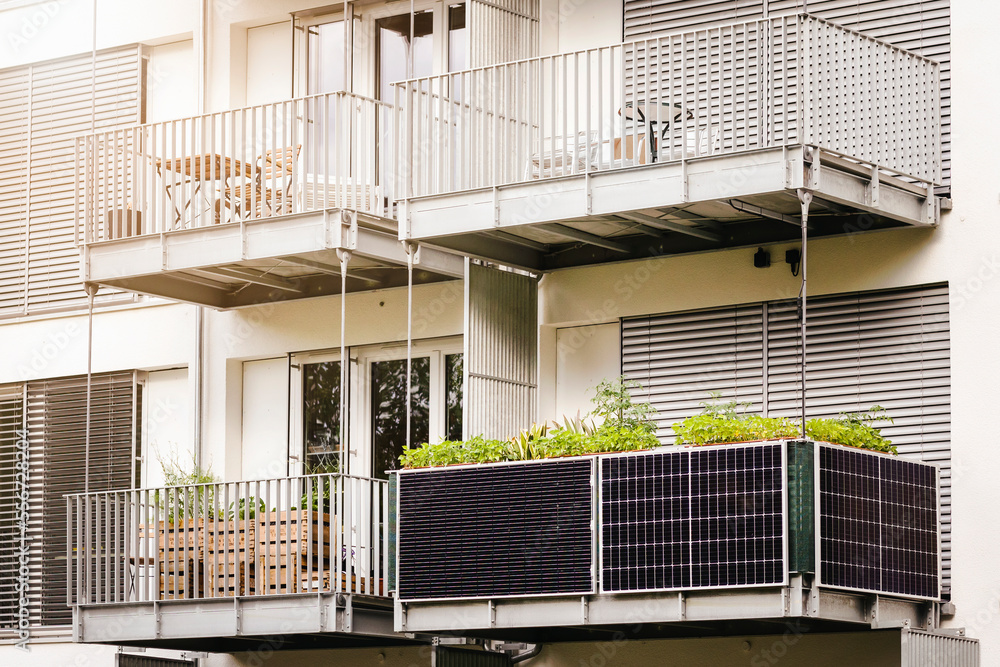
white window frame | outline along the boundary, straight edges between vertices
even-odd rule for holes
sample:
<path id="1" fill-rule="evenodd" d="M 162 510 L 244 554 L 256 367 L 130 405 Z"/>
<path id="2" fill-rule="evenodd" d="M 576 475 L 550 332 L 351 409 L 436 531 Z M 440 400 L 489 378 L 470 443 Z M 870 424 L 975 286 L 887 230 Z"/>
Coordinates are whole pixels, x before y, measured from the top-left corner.
<path id="1" fill-rule="evenodd" d="M 308 31 L 310 27 L 341 20 L 355 20 L 356 35 L 365 36 L 365 49 L 353 49 L 353 78 L 350 92 L 378 99 L 377 20 L 410 12 L 409 5 L 397 1 L 357 7 L 352 3 L 348 5 L 348 14 L 341 10 L 319 15 L 297 18 L 295 22 L 294 67 L 293 77 L 296 96 L 312 94 L 308 89 Z M 449 50 L 448 10 L 451 5 L 468 3 L 443 0 L 414 0 L 413 12 L 433 11 L 433 52 L 432 71 L 434 75 L 448 73 Z M 469 64 L 471 39 L 466 38 L 465 63 Z M 466 7 L 466 21 L 468 30 L 468 7 Z"/>
<path id="2" fill-rule="evenodd" d="M 359 382 L 357 395 L 361 418 L 352 420 L 352 442 L 359 445 L 351 448 L 351 456 L 357 456 L 353 469 L 359 474 L 370 476 L 375 475 L 372 443 L 371 404 L 371 363 L 379 361 L 389 361 L 407 359 L 406 343 L 404 342 L 366 347 L 358 350 L 357 366 Z M 439 339 L 413 341 L 411 358 L 430 357 L 430 376 L 429 399 L 430 409 L 428 438 L 430 442 L 440 442 L 446 434 L 445 396 L 445 358 L 452 354 L 462 354 L 464 350 L 462 336 Z M 414 442 L 410 444 L 416 446 L 422 443 Z"/>
<path id="3" fill-rule="evenodd" d="M 396 361 L 406 359 L 407 351 L 405 341 L 348 348 L 349 363 L 347 401 L 347 415 L 346 472 L 361 476 L 374 476 L 373 465 L 371 394 L 371 363 L 382 361 Z M 429 418 L 429 440 L 436 443 L 446 437 L 446 356 L 465 353 L 462 335 L 444 338 L 413 341 L 411 358 L 430 357 Z M 302 383 L 302 365 L 341 360 L 339 349 L 292 354 L 290 395 L 291 410 L 291 431 L 290 474 L 295 475 L 305 474 L 305 448 L 303 424 L 304 414 Z"/>
<path id="4" fill-rule="evenodd" d="M 290 429 L 289 474 L 293 476 L 305 475 L 305 464 L 306 460 L 304 434 L 303 376 L 302 369 L 304 365 L 328 362 L 337 362 L 341 361 L 340 350 L 299 353 L 291 355 L 289 398 Z M 351 388 L 356 385 L 354 378 L 355 358 L 353 358 L 349 348 L 350 372 L 348 398 L 348 414 L 350 410 Z M 348 434 L 348 448 L 350 445 L 350 434 Z M 348 449 L 348 460 L 350 455 Z"/>

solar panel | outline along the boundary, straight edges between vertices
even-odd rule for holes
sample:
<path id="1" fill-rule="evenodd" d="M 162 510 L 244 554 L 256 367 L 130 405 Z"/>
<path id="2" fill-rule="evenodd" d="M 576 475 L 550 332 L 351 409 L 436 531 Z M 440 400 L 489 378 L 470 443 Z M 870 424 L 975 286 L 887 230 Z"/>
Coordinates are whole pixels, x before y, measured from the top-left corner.
<path id="1" fill-rule="evenodd" d="M 820 581 L 823 585 L 857 590 L 898 594 L 912 597 L 935 598 L 939 596 L 939 568 L 937 472 L 933 465 L 837 446 L 819 445 L 820 541 Z"/>
<path id="2" fill-rule="evenodd" d="M 399 474 L 398 525 L 398 598 L 404 600 L 583 593 L 593 592 L 592 459 L 568 459 L 533 463 L 461 467 L 406 472 Z"/>
<path id="3" fill-rule="evenodd" d="M 602 458 L 602 588 L 608 592 L 708 588 L 781 584 L 785 581 L 784 534 L 784 472 L 781 442 L 749 445 L 690 449 Z"/>

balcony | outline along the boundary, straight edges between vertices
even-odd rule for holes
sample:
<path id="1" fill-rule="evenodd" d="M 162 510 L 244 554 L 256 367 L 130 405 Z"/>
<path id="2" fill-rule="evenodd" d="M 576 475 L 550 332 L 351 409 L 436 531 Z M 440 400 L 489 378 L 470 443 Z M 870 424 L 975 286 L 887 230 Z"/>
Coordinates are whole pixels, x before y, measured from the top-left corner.
<path id="1" fill-rule="evenodd" d="M 258 647 L 265 638 L 282 637 L 281 648 L 314 648 L 401 644 L 411 641 L 393 632 L 389 579 L 389 522 L 387 481 L 335 474 L 72 495 L 67 497 L 69 604 L 74 607 L 75 639 L 82 642 L 230 652 Z"/>
<path id="2" fill-rule="evenodd" d="M 94 134 L 79 139 L 77 157 L 81 178 L 76 195 L 76 213 L 82 250 L 82 272 L 86 282 L 224 309 L 260 303 L 407 284 L 408 258 L 393 218 L 397 172 L 394 151 L 397 116 L 393 107 L 349 93 L 333 93 Z M 413 281 L 418 284 L 462 276 L 462 259 L 430 248 L 417 252 Z"/>
<path id="3" fill-rule="evenodd" d="M 500 464 L 399 471 L 395 629 L 407 632 L 453 632 L 526 641 L 565 641 L 602 638 L 687 637 L 783 633 L 790 622 L 811 632 L 838 632 L 902 627 L 933 632 L 939 623 L 940 577 L 939 483 L 937 466 L 857 449 L 814 442 L 778 441 L 694 448 L 670 447 L 652 451 Z"/>
<path id="4" fill-rule="evenodd" d="M 402 237 L 533 270 L 791 240 L 799 237 L 802 190 L 810 190 L 809 233 L 814 237 L 904 226 L 934 226 L 941 208 L 933 187 L 941 181 L 939 66 L 933 61 L 807 14 L 734 24 L 590 50 L 538 58 L 400 83 L 402 157 L 411 163 L 412 178 L 400 186 Z"/>

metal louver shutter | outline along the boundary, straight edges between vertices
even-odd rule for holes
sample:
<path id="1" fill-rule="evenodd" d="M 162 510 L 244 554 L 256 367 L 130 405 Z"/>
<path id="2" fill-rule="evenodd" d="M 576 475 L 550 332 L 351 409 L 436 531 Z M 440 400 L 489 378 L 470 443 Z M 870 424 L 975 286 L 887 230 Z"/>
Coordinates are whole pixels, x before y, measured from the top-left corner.
<path id="1" fill-rule="evenodd" d="M 642 38 L 660 36 L 666 33 L 709 25 L 761 18 L 764 16 L 764 0 L 624 0 L 624 40 L 629 41 Z"/>
<path id="2" fill-rule="evenodd" d="M 807 417 L 832 417 L 842 412 L 864 411 L 876 403 L 883 406 L 895 422 L 881 429 L 904 456 L 941 465 L 941 507 L 944 586 L 949 586 L 950 570 L 951 475 L 950 464 L 950 343 L 947 285 L 813 298 L 809 300 L 807 337 Z M 795 302 L 777 302 L 768 305 L 768 375 L 767 379 L 768 413 L 772 416 L 798 416 L 800 399 L 798 323 Z"/>
<path id="3" fill-rule="evenodd" d="M 950 586 L 951 459 L 950 450 L 950 341 L 947 285 L 937 285 L 810 298 L 808 308 L 807 417 L 835 417 L 841 412 L 863 412 L 876 403 L 883 406 L 895 422 L 881 429 L 903 456 L 938 464 L 941 469 L 941 505 L 943 586 Z M 797 418 L 800 414 L 799 327 L 795 300 L 633 318 L 622 321 L 622 368 L 625 375 L 643 386 L 632 394 L 657 408 L 658 437 L 665 443 L 674 437 L 670 424 L 698 412 L 709 391 L 721 391 L 722 399 L 749 403 L 748 412 Z"/>
<path id="4" fill-rule="evenodd" d="M 66 378 L 27 383 L 27 418 L 31 465 L 30 487 L 32 496 L 29 527 L 32 543 L 31 599 L 38 611 L 36 622 L 46 625 L 69 624 L 72 619 L 72 611 L 67 605 L 66 574 L 66 507 L 65 494 L 82 492 L 84 485 L 86 458 L 85 454 L 86 376 Z M 90 492 L 132 488 L 139 475 L 135 462 L 139 400 L 134 371 L 92 375 L 90 432 L 89 483 Z"/>
<path id="5" fill-rule="evenodd" d="M 808 0 L 809 13 L 913 51 L 940 63 L 942 118 L 942 166 L 943 182 L 948 185 L 950 178 L 950 0 Z M 766 18 L 798 13 L 803 10 L 804 0 L 664 0 L 624 0 L 624 39 L 628 41 L 659 36 L 672 32 L 759 18 Z"/>
<path id="6" fill-rule="evenodd" d="M 29 73 L 26 67 L 10 70 L 0 70 L 0 316 L 11 314 L 20 315 L 24 312 L 25 268 L 25 222 L 27 211 L 27 168 L 25 157 L 28 152 L 28 129 L 29 109 L 28 105 Z"/>
<path id="7" fill-rule="evenodd" d="M 20 559 L 18 554 L 21 534 L 18 522 L 18 499 L 15 486 L 15 467 L 19 434 L 23 428 L 23 388 L 18 387 L 0 388 L 0 629 L 12 629 L 17 627 L 19 604 L 19 597 L 15 588 L 18 579 Z"/>
<path id="8" fill-rule="evenodd" d="M 538 56 L 539 48 L 539 22 L 540 0 L 469 0 L 468 7 L 471 42 L 470 65 L 475 68 Z"/>
<path id="9" fill-rule="evenodd" d="M 467 321 L 465 328 L 465 417 L 463 421 L 464 437 L 470 437 L 482 434 L 489 438 L 506 438 L 529 426 L 535 420 L 537 392 L 537 279 L 520 273 L 484 267 L 466 260 L 465 310 Z"/>
<path id="10" fill-rule="evenodd" d="M 642 388 L 633 392 L 633 399 L 649 402 L 657 411 L 658 438 L 665 443 L 672 442 L 673 432 L 669 425 L 700 411 L 700 403 L 709 398 L 709 392 L 720 392 L 724 401 L 750 402 L 749 411 L 763 412 L 763 340 L 762 331 L 763 309 L 760 303 L 681 313 L 655 315 L 622 321 L 622 371 L 628 378 L 639 382 Z"/>
<path id="11" fill-rule="evenodd" d="M 96 77 L 90 54 L 31 66 L 30 119 L 28 143 L 27 278 L 27 310 L 32 310 L 81 305 L 86 300 L 79 276 L 79 254 L 76 246 L 75 201 L 79 179 L 76 169 L 76 137 L 89 132 L 141 123 L 141 53 L 138 47 L 134 46 L 97 54 Z"/>

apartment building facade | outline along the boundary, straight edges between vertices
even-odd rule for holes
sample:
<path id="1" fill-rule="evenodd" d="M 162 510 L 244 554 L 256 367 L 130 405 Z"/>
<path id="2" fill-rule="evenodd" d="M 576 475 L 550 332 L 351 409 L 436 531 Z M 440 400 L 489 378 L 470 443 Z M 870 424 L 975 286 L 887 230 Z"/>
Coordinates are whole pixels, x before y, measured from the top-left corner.
<path id="1" fill-rule="evenodd" d="M 0 2 L 0 486 L 0 663 L 19 665 L 203 664 L 510 664 L 512 653 L 528 664 L 976 664 L 1000 664 L 1000 579 L 991 565 L 1000 542 L 989 440 L 973 432 L 989 413 L 1000 359 L 994 349 L 997 197 L 987 156 L 1000 141 L 989 75 L 1000 49 L 986 30 L 1000 10 L 975 0 L 704 0 L 516 0 L 149 2 Z M 766 559 L 741 553 L 731 582 L 611 585 L 596 505 L 578 505 L 588 535 L 579 555 L 557 524 L 531 523 L 573 477 L 539 478 L 537 497 L 507 486 L 480 502 L 530 508 L 525 515 L 468 520 L 456 499 L 453 527 L 415 534 L 400 526 L 405 475 L 389 480 L 407 443 L 512 434 L 534 422 L 589 410 L 593 386 L 623 374 L 641 383 L 637 396 L 657 408 L 658 438 L 672 443 L 671 424 L 695 412 L 712 391 L 766 415 L 822 417 L 882 404 L 895 419 L 885 430 L 905 459 L 933 464 L 934 544 L 904 563 L 866 552 L 859 532 L 846 541 L 846 569 L 922 582 L 920 590 L 861 580 L 839 584 L 792 565 L 789 490 L 783 486 L 775 577 L 751 581 L 748 569 Z M 476 568 L 449 551 L 447 537 L 499 535 Z M 518 589 L 506 568 L 531 571 L 554 586 Z M 609 473 L 587 461 L 580 484 L 593 489 Z M 798 296 L 806 291 L 805 346 Z M 580 567 L 583 584 L 564 583 Z"/>

